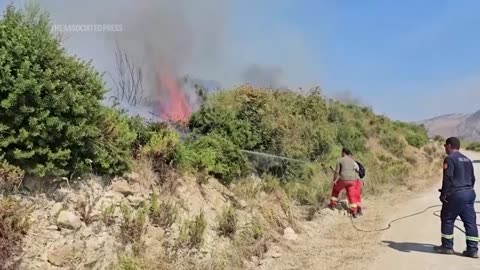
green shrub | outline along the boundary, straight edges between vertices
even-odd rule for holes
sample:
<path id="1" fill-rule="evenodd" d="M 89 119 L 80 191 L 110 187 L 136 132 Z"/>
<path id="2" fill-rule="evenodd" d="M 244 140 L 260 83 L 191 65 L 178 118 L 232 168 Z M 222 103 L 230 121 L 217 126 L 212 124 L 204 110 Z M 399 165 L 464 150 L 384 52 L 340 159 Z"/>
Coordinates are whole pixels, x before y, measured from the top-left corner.
<path id="1" fill-rule="evenodd" d="M 211 175 L 217 178 L 225 184 L 229 184 L 235 178 L 243 176 L 249 171 L 247 159 L 237 146 L 217 134 L 212 134 L 208 135 L 191 138 L 181 147 L 177 153 L 180 167 L 185 170 L 192 170 L 200 171 L 205 170 Z"/>
<path id="2" fill-rule="evenodd" d="M 338 128 L 337 135 L 337 140 L 338 144 L 349 149 L 355 153 L 362 152 L 366 151 L 366 139 L 362 134 L 360 129 L 352 125 L 343 124 Z"/>
<path id="3" fill-rule="evenodd" d="M 417 148 L 420 148 L 424 146 L 428 143 L 428 136 L 427 138 L 426 134 L 422 134 L 410 132 L 410 133 L 407 134 L 405 138 L 408 144 Z"/>
<path id="4" fill-rule="evenodd" d="M 131 168 L 132 162 L 132 146 L 137 136 L 135 132 L 130 129 L 128 118 L 118 110 L 111 108 L 103 108 L 101 111 L 101 119 L 98 121 L 101 128 L 100 133 L 95 140 L 93 144 L 93 151 L 89 154 L 92 159 L 92 167 L 95 172 L 105 174 L 114 174 L 127 171 Z M 80 160 L 78 160 L 76 166 L 87 165 L 89 163 L 84 163 Z M 84 167 L 81 171 L 88 170 L 88 167 Z"/>
<path id="5" fill-rule="evenodd" d="M 152 164 L 152 169 L 158 176 L 161 183 L 164 183 L 170 170 L 174 168 L 177 156 L 176 155 L 180 142 L 180 133 L 165 125 L 149 125 L 142 132 L 142 142 L 136 142 L 139 143 L 146 143 L 143 145 L 138 144 L 140 149 L 139 153 L 141 156 L 150 160 Z"/>
<path id="6" fill-rule="evenodd" d="M 161 159 L 167 162 L 172 161 L 175 157 L 176 150 L 178 145 L 180 141 L 180 136 L 178 132 L 165 126 L 164 128 L 158 129 L 154 132 L 152 132 L 142 149 L 142 154 L 150 157 L 156 159 Z"/>
<path id="7" fill-rule="evenodd" d="M 406 144 L 394 133 L 392 132 L 382 133 L 380 140 L 380 144 L 391 153 L 397 157 L 403 157 L 403 154 L 406 147 Z"/>
<path id="8" fill-rule="evenodd" d="M 101 76 L 89 63 L 68 55 L 61 45 L 61 40 L 51 32 L 50 21 L 46 13 L 29 13 L 9 5 L 0 21 L 0 101 L 0 151 L 5 154 L 4 159 L 12 165 L 20 167 L 27 173 L 41 176 L 50 175 L 64 176 L 74 173 L 80 174 L 93 169 L 99 172 L 115 173 L 125 171 L 128 167 L 130 144 L 133 135 L 125 126 L 125 121 L 116 113 L 103 107 L 101 103 L 105 90 Z"/>
<path id="9" fill-rule="evenodd" d="M 253 133 L 251 125 L 247 122 L 239 118 L 234 111 L 232 111 L 224 107 L 215 107 L 206 105 L 203 106 L 198 113 L 193 114 L 189 122 L 189 127 L 192 132 L 198 134 L 204 134 L 215 133 L 229 140 L 234 144 L 238 146 L 241 146 L 245 149 L 249 149 L 255 146 L 258 142 L 258 135 Z"/>
<path id="10" fill-rule="evenodd" d="M 474 151 L 480 151 L 480 143 L 473 143 L 469 144 L 466 148 L 467 150 Z"/>

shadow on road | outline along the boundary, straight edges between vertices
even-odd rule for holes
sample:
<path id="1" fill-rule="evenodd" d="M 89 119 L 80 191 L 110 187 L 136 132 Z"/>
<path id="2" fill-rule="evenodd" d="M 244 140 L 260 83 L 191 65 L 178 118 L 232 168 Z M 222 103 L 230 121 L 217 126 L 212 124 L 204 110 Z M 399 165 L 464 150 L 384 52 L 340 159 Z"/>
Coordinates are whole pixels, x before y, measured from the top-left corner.
<path id="1" fill-rule="evenodd" d="M 383 243 L 389 245 L 387 246 L 391 248 L 397 250 L 401 252 L 416 252 L 431 253 L 435 253 L 434 249 L 433 248 L 434 246 L 430 244 L 415 243 L 409 242 L 400 242 L 386 241 L 382 241 Z"/>

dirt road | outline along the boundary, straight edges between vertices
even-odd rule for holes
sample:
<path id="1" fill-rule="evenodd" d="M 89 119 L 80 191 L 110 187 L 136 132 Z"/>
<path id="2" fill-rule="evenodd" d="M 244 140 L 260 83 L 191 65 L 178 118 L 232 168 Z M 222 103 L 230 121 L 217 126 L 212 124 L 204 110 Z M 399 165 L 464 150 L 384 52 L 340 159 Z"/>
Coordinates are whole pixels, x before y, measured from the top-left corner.
<path id="1" fill-rule="evenodd" d="M 399 270 L 452 270 L 456 269 L 467 270 L 480 269 L 480 261 L 455 255 L 448 256 L 433 253 L 432 246 L 440 244 L 440 220 L 434 213 L 440 211 L 440 206 L 429 210 L 422 214 L 395 222 L 389 230 L 381 232 L 361 232 L 353 228 L 349 218 L 341 213 L 327 209 L 322 210 L 314 220 L 303 222 L 302 226 L 302 232 L 298 234 L 298 239 L 276 246 L 274 256 L 261 261 L 260 265 L 253 269 L 260 270 L 328 270 L 335 269 L 344 270 L 382 270 L 386 269 Z M 440 204 L 438 189 L 442 183 L 429 187 L 427 192 L 416 192 L 407 190 L 368 199 L 364 203 L 366 216 L 354 221 L 357 227 L 364 230 L 373 230 L 383 228 L 391 220 L 421 211 L 430 206 Z M 465 235 L 456 228 L 455 235 L 455 245 L 456 251 L 461 252 L 465 247 Z M 480 154 L 465 152 L 473 160 L 480 160 Z M 480 163 L 475 164 L 477 178 L 480 178 Z M 480 200 L 480 185 L 477 184 L 477 200 Z M 463 230 L 463 226 L 459 220 L 456 224 Z M 426 180 L 416 179 L 420 184 Z M 480 205 L 477 205 L 477 211 L 480 211 Z"/>
<path id="2" fill-rule="evenodd" d="M 381 270 L 385 269 L 398 270 L 424 269 L 427 270 L 451 270 L 458 269 L 467 270 L 480 269 L 480 260 L 465 258 L 458 255 L 441 255 L 433 253 L 432 246 L 440 244 L 440 219 L 433 214 L 441 208 L 436 208 L 428 211 L 427 213 L 403 220 L 393 224 L 391 229 L 387 231 L 381 236 L 380 241 L 383 244 L 378 253 L 380 255 L 370 269 L 375 270 Z M 428 192 L 421 194 L 416 198 L 409 201 L 405 206 L 398 208 L 391 214 L 392 218 L 408 215 L 422 210 L 429 206 L 439 204 L 439 193 L 433 189 Z M 465 248 L 465 234 L 459 230 L 455 228 L 455 251 L 460 254 Z M 477 160 L 480 162 L 480 153 L 463 152 L 473 160 Z M 475 167 L 477 179 L 480 177 L 480 163 L 475 163 Z M 480 200 L 480 186 L 477 182 L 476 188 L 477 194 L 477 200 Z M 456 225 L 463 230 L 463 225 L 461 221 L 457 221 Z M 476 204 L 476 210 L 479 211 L 480 204 Z M 479 219 L 476 223 L 480 223 Z"/>

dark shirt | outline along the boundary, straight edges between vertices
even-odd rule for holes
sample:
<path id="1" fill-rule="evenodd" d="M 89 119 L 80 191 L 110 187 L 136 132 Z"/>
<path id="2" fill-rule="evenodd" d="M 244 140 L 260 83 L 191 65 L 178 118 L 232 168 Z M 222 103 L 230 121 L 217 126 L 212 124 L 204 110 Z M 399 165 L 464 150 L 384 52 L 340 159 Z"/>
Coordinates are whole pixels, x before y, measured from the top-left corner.
<path id="1" fill-rule="evenodd" d="M 473 188 L 475 183 L 474 169 L 473 164 L 469 158 L 459 152 L 454 152 L 446 157 L 444 160 L 443 181 L 442 186 L 442 193 L 446 192 L 447 193 L 456 191 L 464 189 Z"/>

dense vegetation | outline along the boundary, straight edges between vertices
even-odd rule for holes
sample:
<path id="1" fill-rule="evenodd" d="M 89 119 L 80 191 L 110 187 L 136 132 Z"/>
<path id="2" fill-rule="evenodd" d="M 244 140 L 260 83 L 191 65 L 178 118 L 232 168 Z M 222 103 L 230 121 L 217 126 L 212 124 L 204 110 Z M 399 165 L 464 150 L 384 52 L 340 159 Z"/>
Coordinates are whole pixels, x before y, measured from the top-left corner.
<path id="1" fill-rule="evenodd" d="M 129 148 L 136 135 L 129 129 L 124 117 L 112 109 L 104 107 L 100 103 L 105 92 L 102 78 L 90 64 L 67 54 L 60 44 L 60 39 L 50 32 L 49 19 L 45 14 L 33 11 L 26 14 L 8 6 L 0 23 L 0 139 L 0 150 L 5 161 L 12 165 L 20 167 L 28 174 L 43 176 L 63 176 L 93 170 L 100 173 L 114 173 L 123 171 L 129 168 L 130 155 Z"/>
<path id="2" fill-rule="evenodd" d="M 418 148 L 423 147 L 428 141 L 426 130 L 422 127 L 400 122 L 392 121 L 383 116 L 375 115 L 370 108 L 344 104 L 324 98 L 318 88 L 305 95 L 294 92 L 268 89 L 258 89 L 247 86 L 243 86 L 229 91 L 222 92 L 209 96 L 199 111 L 190 118 L 189 127 L 193 138 L 206 136 L 221 137 L 232 143 L 239 149 L 254 151 L 305 161 L 305 163 L 287 161 L 248 153 L 253 168 L 261 175 L 270 175 L 276 178 L 291 191 L 291 195 L 303 201 L 311 202 L 323 199 L 328 185 L 329 165 L 333 165 L 343 146 L 352 150 L 355 156 L 364 162 L 371 173 L 368 181 L 375 183 L 368 186 L 373 190 L 379 187 L 373 184 L 404 178 L 415 161 L 404 152 L 408 145 Z M 376 155 L 368 145 L 376 141 L 390 153 L 384 155 Z M 304 183 L 314 184 L 313 189 Z"/>
<path id="3" fill-rule="evenodd" d="M 325 199 L 330 189 L 330 169 L 343 147 L 350 148 L 367 169 L 366 192 L 378 192 L 386 183 L 400 183 L 415 165 L 417 161 L 408 153 L 408 149 L 421 148 L 428 142 L 426 131 L 423 127 L 390 120 L 386 117 L 374 114 L 370 108 L 345 104 L 325 98 L 318 88 L 306 94 L 285 90 L 263 89 L 244 86 L 205 96 L 201 109 L 193 114 L 182 133 L 168 123 L 147 123 L 139 117 L 130 117 L 120 110 L 102 105 L 106 91 L 102 77 L 89 63 L 67 54 L 61 46 L 61 39 L 50 32 L 50 19 L 38 9 L 23 11 L 9 6 L 0 20 L 0 167 L 0 193 L 13 193 L 25 175 L 50 178 L 79 176 L 89 172 L 116 175 L 129 171 L 134 163 L 149 162 L 161 182 L 170 171 L 195 175 L 199 178 L 209 175 L 228 185 L 255 172 L 263 179 L 261 190 L 269 194 L 281 188 L 292 199 L 304 204 L 317 204 Z M 0 236 L 4 251 L 0 253 L 0 262 L 8 262 L 20 252 L 22 237 L 29 224 L 19 202 L 0 198 Z M 146 215 L 159 226 L 170 227 L 177 214 L 170 204 L 154 202 L 149 212 L 136 216 L 124 209 L 122 228 L 125 242 L 138 242 L 139 228 L 143 226 Z M 202 214 L 182 226 L 180 238 L 189 246 L 200 246 L 206 222 Z M 227 208 L 218 222 L 221 235 L 231 236 L 236 233 L 237 217 L 233 209 Z M 109 215 L 105 214 L 105 224 L 111 223 Z"/>
<path id="4" fill-rule="evenodd" d="M 407 144 L 419 148 L 427 143 L 425 128 L 404 123 L 391 121 L 387 117 L 375 115 L 370 108 L 344 104 L 326 99 L 317 88 L 305 95 L 294 92 L 268 89 L 257 89 L 246 86 L 208 96 L 199 111 L 193 114 L 188 124 L 187 138 L 181 141 L 179 133 L 166 124 L 146 123 L 139 118 L 130 118 L 115 108 L 107 108 L 101 104 L 105 90 L 102 78 L 89 64 L 67 54 L 60 44 L 61 40 L 49 31 L 49 18 L 41 12 L 26 14 L 9 6 L 0 22 L 0 84 L 1 92 L 0 133 L 3 167 L 14 166 L 31 175 L 46 176 L 69 176 L 90 171 L 97 173 L 118 174 L 129 170 L 133 159 L 147 157 L 154 160 L 156 171 L 161 173 L 168 169 L 176 168 L 184 172 L 200 171 L 216 177 L 225 184 L 245 176 L 254 170 L 261 175 L 268 174 L 278 179 L 284 184 L 301 181 L 309 181 L 320 173 L 328 173 L 328 167 L 316 165 L 331 165 L 338 156 L 341 147 L 347 147 L 367 163 L 369 170 L 379 169 L 386 171 L 396 168 L 395 174 L 407 170 L 407 158 L 404 154 Z M 294 162 L 245 154 L 242 150 L 255 151 L 300 160 L 306 162 Z M 371 152 L 368 145 L 373 138 L 392 155 L 377 157 Z"/>

